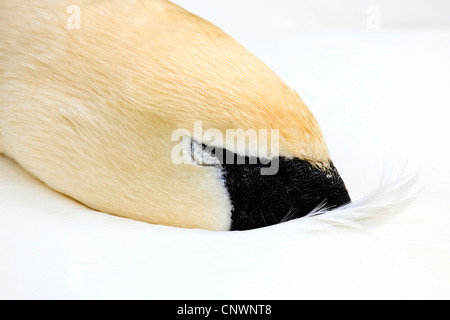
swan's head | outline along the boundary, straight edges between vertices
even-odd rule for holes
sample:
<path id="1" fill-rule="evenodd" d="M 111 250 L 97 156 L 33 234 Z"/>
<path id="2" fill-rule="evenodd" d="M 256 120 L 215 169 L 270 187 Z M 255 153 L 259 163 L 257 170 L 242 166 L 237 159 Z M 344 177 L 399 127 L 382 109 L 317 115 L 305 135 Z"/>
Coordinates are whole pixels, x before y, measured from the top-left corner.
<path id="1" fill-rule="evenodd" d="M 60 32 L 69 38 L 57 43 L 69 46 L 51 74 L 50 80 L 57 78 L 67 81 L 67 93 L 83 102 L 63 111 L 69 131 L 75 126 L 79 145 L 76 151 L 76 168 L 68 170 L 84 187 L 59 188 L 89 206 L 109 213 L 157 224 L 213 230 L 245 230 L 266 226 L 306 215 L 318 206 L 337 207 L 350 201 L 345 185 L 330 158 L 324 137 L 317 121 L 297 92 L 290 88 L 267 66 L 219 28 L 169 2 L 138 2 L 124 10 L 119 10 L 111 4 L 100 2 L 83 6 L 83 24 L 80 30 Z M 57 186 L 62 183 L 58 178 L 51 184 Z"/>

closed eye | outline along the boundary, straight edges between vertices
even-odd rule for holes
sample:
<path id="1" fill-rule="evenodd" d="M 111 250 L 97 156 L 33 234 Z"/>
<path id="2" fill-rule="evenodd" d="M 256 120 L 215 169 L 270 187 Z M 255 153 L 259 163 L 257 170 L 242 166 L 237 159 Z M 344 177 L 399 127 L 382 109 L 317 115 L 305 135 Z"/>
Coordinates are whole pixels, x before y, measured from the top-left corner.
<path id="1" fill-rule="evenodd" d="M 214 153 L 214 147 L 203 145 L 205 144 L 198 143 L 195 139 L 191 138 L 190 151 L 191 158 L 194 163 L 201 166 L 210 166 L 221 167 L 221 163 Z"/>
<path id="2" fill-rule="evenodd" d="M 247 164 L 262 168 L 271 166 L 271 160 L 264 159 L 236 154 L 220 147 L 208 146 L 199 142 L 192 138 L 190 138 L 190 150 L 189 150 L 192 162 L 198 165 L 207 167 L 210 166 L 219 167 L 223 169 L 224 165 L 238 165 Z"/>

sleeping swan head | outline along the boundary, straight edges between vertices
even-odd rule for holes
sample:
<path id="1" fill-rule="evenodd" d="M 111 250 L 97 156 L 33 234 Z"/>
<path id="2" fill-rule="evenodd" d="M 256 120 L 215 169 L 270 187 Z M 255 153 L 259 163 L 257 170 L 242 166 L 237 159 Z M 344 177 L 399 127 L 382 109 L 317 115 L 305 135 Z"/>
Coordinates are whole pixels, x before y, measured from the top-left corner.
<path id="1" fill-rule="evenodd" d="M 130 1 L 62 1 L 46 0 L 31 4 L 23 4 L 10 0 L 5 0 L 0 5 L 0 63 L 10 69 L 0 75 L 0 81 L 5 84 L 0 91 L 0 149 L 50 187 L 94 209 L 108 213 L 151 223 L 178 227 L 214 230 L 245 230 L 262 227 L 305 216 L 320 205 L 332 208 L 348 203 L 350 199 L 344 183 L 330 158 L 324 137 L 317 121 L 303 100 L 268 67 L 231 37 L 210 23 L 165 0 Z M 72 13 L 65 10 L 70 6 L 79 6 L 80 28 L 67 28 L 67 21 Z M 24 19 L 31 21 L 20 34 L 13 32 Z"/>

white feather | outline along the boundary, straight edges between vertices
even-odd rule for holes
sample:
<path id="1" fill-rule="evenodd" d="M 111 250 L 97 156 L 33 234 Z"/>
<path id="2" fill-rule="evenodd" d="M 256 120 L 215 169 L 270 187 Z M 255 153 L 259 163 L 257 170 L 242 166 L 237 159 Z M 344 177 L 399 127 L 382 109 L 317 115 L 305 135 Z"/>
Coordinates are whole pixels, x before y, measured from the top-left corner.
<path id="1" fill-rule="evenodd" d="M 392 181 L 385 183 L 371 193 L 364 197 L 339 208 L 329 211 L 325 208 L 319 207 L 305 217 L 322 225 L 357 228 L 361 228 L 367 224 L 379 221 L 387 217 L 405 210 L 411 205 L 418 195 L 418 174 L 401 177 Z"/>

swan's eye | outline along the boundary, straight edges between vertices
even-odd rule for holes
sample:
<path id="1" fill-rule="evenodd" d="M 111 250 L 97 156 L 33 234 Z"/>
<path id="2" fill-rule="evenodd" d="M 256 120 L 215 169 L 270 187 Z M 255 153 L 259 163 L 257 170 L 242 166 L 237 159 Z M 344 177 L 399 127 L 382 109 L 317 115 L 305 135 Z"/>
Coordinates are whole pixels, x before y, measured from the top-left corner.
<path id="1" fill-rule="evenodd" d="M 191 138 L 190 149 L 190 153 L 192 161 L 196 164 L 202 166 L 215 166 L 220 167 L 221 163 L 219 159 L 216 155 L 216 147 L 207 146 L 196 141 L 195 139 Z"/>

